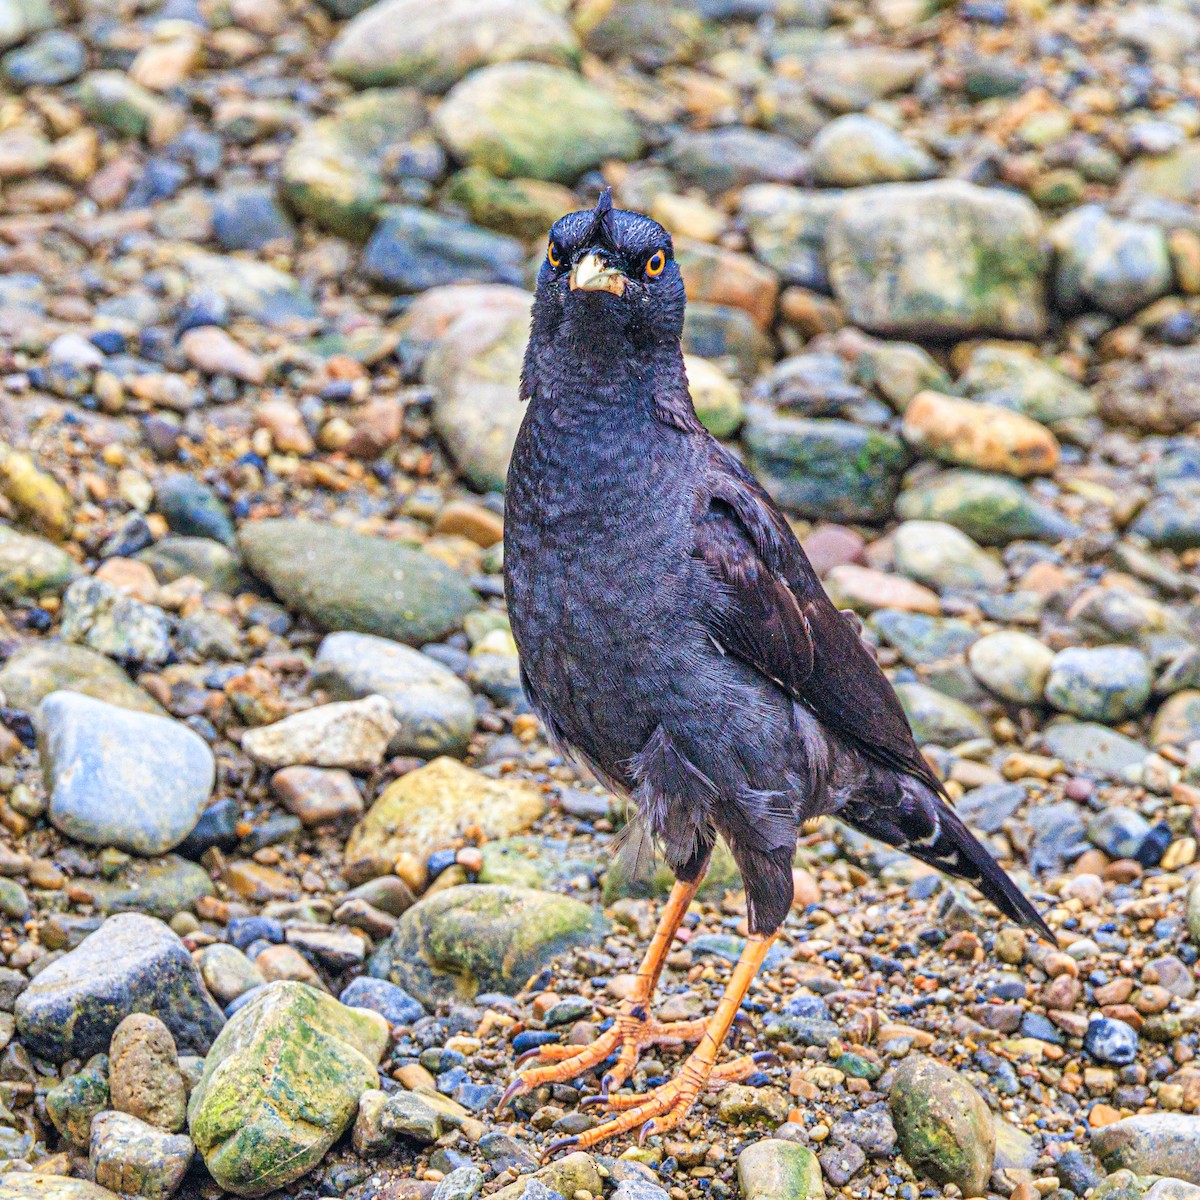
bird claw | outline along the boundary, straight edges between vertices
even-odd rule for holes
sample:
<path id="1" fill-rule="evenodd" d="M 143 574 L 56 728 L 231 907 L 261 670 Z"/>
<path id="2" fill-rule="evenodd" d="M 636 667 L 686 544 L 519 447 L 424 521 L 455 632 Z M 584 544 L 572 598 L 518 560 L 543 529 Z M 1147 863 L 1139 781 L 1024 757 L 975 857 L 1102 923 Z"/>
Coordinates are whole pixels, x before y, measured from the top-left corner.
<path id="1" fill-rule="evenodd" d="M 509 1083 L 501 1097 L 495 1110 L 497 1117 L 513 1099 L 528 1089 L 524 1080 L 518 1076 Z"/>
<path id="2" fill-rule="evenodd" d="M 543 1151 L 543 1157 L 547 1158 L 555 1154 L 573 1147 L 579 1143 L 579 1136 L 571 1136 L 565 1138 L 559 1139 L 549 1144 Z"/>
<path id="3" fill-rule="evenodd" d="M 656 1124 L 654 1119 L 650 1117 L 641 1127 L 637 1135 L 638 1145 L 643 1146 L 648 1137 L 653 1133 Z"/>

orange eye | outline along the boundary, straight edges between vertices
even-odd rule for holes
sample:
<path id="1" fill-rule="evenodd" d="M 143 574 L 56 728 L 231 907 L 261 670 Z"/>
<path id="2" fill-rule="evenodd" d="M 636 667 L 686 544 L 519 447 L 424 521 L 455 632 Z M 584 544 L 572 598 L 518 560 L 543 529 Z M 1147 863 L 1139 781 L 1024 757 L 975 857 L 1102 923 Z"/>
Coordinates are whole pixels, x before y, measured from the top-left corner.
<path id="1" fill-rule="evenodd" d="M 664 252 L 659 250 L 650 257 L 645 266 L 645 273 L 648 277 L 655 278 L 662 274 L 665 268 L 666 260 Z"/>
<path id="2" fill-rule="evenodd" d="M 561 265 L 561 257 L 559 247 L 552 241 L 548 244 L 547 255 L 547 260 L 552 267 L 556 268 Z"/>

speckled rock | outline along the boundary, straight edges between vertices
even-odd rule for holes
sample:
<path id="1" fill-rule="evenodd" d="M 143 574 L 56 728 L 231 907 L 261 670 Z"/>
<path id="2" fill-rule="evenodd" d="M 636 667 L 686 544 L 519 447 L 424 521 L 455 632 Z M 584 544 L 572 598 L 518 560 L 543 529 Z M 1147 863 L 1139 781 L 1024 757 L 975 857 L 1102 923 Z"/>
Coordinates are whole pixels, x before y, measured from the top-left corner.
<path id="1" fill-rule="evenodd" d="M 61 691 L 50 694 L 37 710 L 38 741 L 51 821 L 67 835 L 94 845 L 114 846 L 145 855 L 160 854 L 180 843 L 194 827 L 206 805 L 215 781 L 215 762 L 206 742 L 184 725 L 168 718 L 136 712 L 71 692 Z"/>
<path id="2" fill-rule="evenodd" d="M 63 596 L 61 633 L 65 641 L 84 645 L 118 660 L 154 666 L 163 665 L 171 655 L 170 628 L 165 613 L 156 606 L 143 603 L 99 578 L 83 577 L 72 583 Z"/>
<path id="3" fill-rule="evenodd" d="M 1089 722 L 1064 721 L 1050 725 L 1043 732 L 1042 739 L 1048 751 L 1071 767 L 1102 778 L 1117 779 L 1133 768 L 1140 767 L 1147 753 L 1147 748 L 1135 740 L 1102 725 Z"/>
<path id="4" fill-rule="evenodd" d="M 55 1128 L 77 1150 L 86 1150 L 89 1144 L 92 1120 L 96 1115 L 110 1107 L 110 1092 L 106 1074 L 107 1062 L 101 1056 L 83 1070 L 67 1076 L 46 1094 L 46 1109 Z"/>
<path id="5" fill-rule="evenodd" d="M 225 1021 L 204 988 L 196 966 L 180 939 L 163 923 L 138 913 L 114 915 L 75 949 L 46 967 L 18 998 L 15 1010 L 18 1032 L 32 1052 L 57 1062 L 107 1051 L 113 1031 L 131 1012 L 152 1012 L 165 1023 L 181 1048 L 205 1054 Z"/>
<path id="6" fill-rule="evenodd" d="M 894 531 L 893 542 L 896 570 L 932 588 L 961 591 L 982 590 L 995 591 L 1003 588 L 1007 578 L 1004 568 L 961 531 L 948 523 L 932 521 L 905 521 Z"/>
<path id="7" fill-rule="evenodd" d="M 453 997 L 470 998 L 480 991 L 499 991 L 514 995 L 545 962 L 568 948 L 595 944 L 608 928 L 604 917 L 578 900 L 526 888 L 477 885 L 465 885 L 431 894 L 403 914 L 396 930 L 369 961 L 369 973 L 400 985 L 428 1007 Z"/>
<path id="8" fill-rule="evenodd" d="M 1109 1171 L 1126 1168 L 1140 1175 L 1166 1175 L 1194 1184 L 1200 1184 L 1200 1115 L 1178 1113 L 1151 1113 L 1127 1118 L 1092 1132 L 1092 1149 Z"/>
<path id="9" fill-rule="evenodd" d="M 346 768 L 352 770 L 369 770 L 381 764 L 389 744 L 400 728 L 386 697 L 371 695 L 361 700 L 332 703 L 297 712 L 276 723 L 247 730 L 242 738 L 242 748 L 256 761 L 273 768 L 297 765 Z"/>
<path id="10" fill-rule="evenodd" d="M 10 601 L 26 598 L 34 599 L 45 594 L 61 594 L 77 575 L 79 570 L 75 562 L 63 549 L 44 539 L 20 534 L 0 526 L 0 598 Z"/>
<path id="11" fill-rule="evenodd" d="M 545 812 L 545 801 L 534 785 L 515 779 L 492 779 L 445 756 L 390 783 L 352 833 L 345 847 L 346 869 L 358 877 L 371 877 L 395 871 L 415 892 L 425 888 L 427 859 L 431 851 L 452 844 L 468 827 L 477 826 L 489 840 L 520 834 Z"/>
<path id="12" fill-rule="evenodd" d="M 1056 654 L 1046 686 L 1045 697 L 1055 708 L 1086 720 L 1116 723 L 1143 711 L 1150 697 L 1152 679 L 1149 665 L 1143 653 L 1135 648 L 1114 645 L 1095 648 L 1069 648 Z"/>
<path id="13" fill-rule="evenodd" d="M 1057 431 L 1075 422 L 1094 416 L 1097 409 L 1097 401 L 1093 393 L 1040 359 L 1028 348 L 1004 343 L 984 342 L 972 350 L 966 369 L 957 381 L 958 388 L 965 394 L 981 402 L 1014 410 Z"/>
<path id="14" fill-rule="evenodd" d="M 745 222 L 756 257 L 775 271 L 785 283 L 827 292 L 830 286 L 825 261 L 825 241 L 828 229 L 842 198 L 840 193 L 825 193 L 773 184 L 756 184 L 745 189 L 740 196 L 739 212 Z"/>
<path id="15" fill-rule="evenodd" d="M 314 662 L 313 679 L 333 699 L 345 700 L 371 695 L 383 695 L 390 703 L 399 728 L 389 744 L 389 753 L 431 756 L 439 754 L 462 755 L 475 725 L 475 706 L 470 690 L 457 676 L 431 658 L 401 644 L 363 634 L 336 633 L 324 638 Z"/>
<path id="16" fill-rule="evenodd" d="M 328 51 L 332 73 L 358 86 L 410 84 L 432 91 L 442 91 L 476 68 L 502 62 L 521 60 L 569 66 L 578 53 L 578 42 L 569 25 L 548 6 L 523 4 L 516 0 L 453 0 L 433 7 L 418 0 L 383 0 L 360 13 L 344 27 Z"/>
<path id="17" fill-rule="evenodd" d="M 934 744 L 947 747 L 988 735 L 987 723 L 973 708 L 961 701 L 920 683 L 899 683 L 895 689 L 911 725 L 918 744 Z"/>
<path id="18" fill-rule="evenodd" d="M 964 182 L 939 180 L 926 183 L 894 184 L 849 191 L 830 223 L 826 249 L 833 291 L 854 323 L 876 333 L 904 336 L 948 336 L 991 332 L 1018 337 L 1038 336 L 1046 324 L 1044 281 L 1048 258 L 1040 217 L 1027 198 L 1000 189 L 980 188 Z"/>
<path id="19" fill-rule="evenodd" d="M 191 1164 L 194 1152 L 191 1140 L 185 1135 L 172 1134 L 122 1112 L 105 1112 L 97 1115 L 92 1124 L 89 1159 L 97 1183 L 119 1194 L 153 1200 L 166 1200 L 179 1188 Z"/>
<path id="20" fill-rule="evenodd" d="M 115 1030 L 109 1050 L 110 1064 L 109 1073 L 112 1107 L 157 1127 L 174 1132 L 183 1129 L 186 1119 L 187 1090 L 179 1068 L 175 1043 L 170 1031 L 158 1017 L 145 1013 L 133 1013 L 126 1017 Z"/>
<path id="21" fill-rule="evenodd" d="M 14 1171 L 0 1176 L 0 1200 L 113 1200 L 114 1193 L 88 1180 L 66 1176 L 26 1171 Z"/>
<path id="22" fill-rule="evenodd" d="M 316 1165 L 353 1119 L 360 1094 L 378 1086 L 377 1067 L 388 1039 L 387 1022 L 377 1014 L 344 1006 L 305 984 L 276 981 L 235 1014 L 206 1057 L 204 1072 L 189 1101 L 189 1128 L 211 1174 L 223 1189 L 245 1196 L 260 1195 L 292 1182 Z"/>
<path id="23" fill-rule="evenodd" d="M 745 1200 L 823 1200 L 825 1191 L 820 1164 L 812 1150 L 795 1142 L 772 1138 L 767 1138 L 749 1144 L 739 1155 L 737 1166 L 739 1189 Z"/>
<path id="24" fill-rule="evenodd" d="M 914 1170 L 941 1184 L 955 1184 L 968 1197 L 984 1195 L 991 1174 L 997 1141 L 992 1114 L 976 1090 L 960 1076 L 934 1059 L 912 1054 L 899 1064 L 888 1101 L 902 1154 Z"/>
<path id="25" fill-rule="evenodd" d="M 452 89 L 434 117 L 438 132 L 453 155 L 469 164 L 480 166 L 501 177 L 521 176 L 570 183 L 585 171 L 607 159 L 629 159 L 641 152 L 642 138 L 631 118 L 605 93 L 567 69 L 536 63 L 504 63 L 479 69 Z M 556 113 L 556 121 L 545 122 L 547 111 Z"/>
<path id="26" fill-rule="evenodd" d="M 306 614 L 324 628 L 375 634 L 410 644 L 437 641 L 460 626 L 463 617 L 479 604 L 474 593 L 456 573 L 432 556 L 402 545 L 336 527 L 300 520 L 264 520 L 242 526 L 239 541 L 251 569 L 268 583 L 286 604 Z"/>
<path id="27" fill-rule="evenodd" d="M 990 692 L 1012 703 L 1027 705 L 1041 704 L 1054 657 L 1053 652 L 1031 635 L 1017 631 L 999 631 L 980 638 L 968 651 L 968 661 L 974 675 Z"/>
<path id="28" fill-rule="evenodd" d="M 1101 414 L 1109 421 L 1149 432 L 1177 433 L 1200 418 L 1200 348 L 1190 347 L 1153 347 L 1139 360 L 1124 360 L 1113 363 L 1102 372 L 1098 385 Z"/>
<path id="29" fill-rule="evenodd" d="M 1166 699 L 1156 714 L 1151 726 L 1150 741 L 1153 746 L 1173 745 L 1183 747 L 1196 740 L 1200 740 L 1200 690 L 1185 690 L 1176 693 Z"/>

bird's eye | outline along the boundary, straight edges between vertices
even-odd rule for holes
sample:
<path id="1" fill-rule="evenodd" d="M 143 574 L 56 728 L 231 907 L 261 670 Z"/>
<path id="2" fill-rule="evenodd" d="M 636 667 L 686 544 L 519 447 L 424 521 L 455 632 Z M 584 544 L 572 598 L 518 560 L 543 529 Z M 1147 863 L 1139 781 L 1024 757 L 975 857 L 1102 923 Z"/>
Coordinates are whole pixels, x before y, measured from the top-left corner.
<path id="1" fill-rule="evenodd" d="M 552 267 L 556 268 L 561 265 L 561 253 L 559 248 L 554 241 L 550 241 L 548 245 L 547 254 L 547 260 Z"/>
<path id="2" fill-rule="evenodd" d="M 666 258 L 663 250 L 658 250 L 647 261 L 645 267 L 645 273 L 648 277 L 655 278 L 662 274 L 666 264 Z"/>

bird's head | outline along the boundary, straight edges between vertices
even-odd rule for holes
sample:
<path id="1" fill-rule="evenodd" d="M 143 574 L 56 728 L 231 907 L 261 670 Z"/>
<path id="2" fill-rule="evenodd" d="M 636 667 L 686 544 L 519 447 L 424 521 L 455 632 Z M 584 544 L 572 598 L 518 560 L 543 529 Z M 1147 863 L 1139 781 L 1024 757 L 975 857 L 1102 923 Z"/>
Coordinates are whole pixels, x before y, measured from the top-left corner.
<path id="1" fill-rule="evenodd" d="M 677 346 L 682 333 L 685 299 L 683 282 L 674 255 L 671 237 L 663 227 L 644 215 L 614 208 L 607 190 L 594 209 L 567 214 L 553 225 L 537 281 L 533 339 L 554 343 L 559 352 L 583 353 L 588 346 L 626 355 L 646 354 L 661 346 Z"/>

